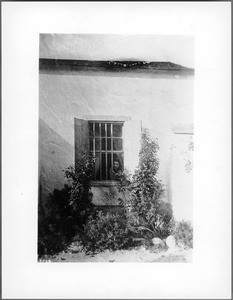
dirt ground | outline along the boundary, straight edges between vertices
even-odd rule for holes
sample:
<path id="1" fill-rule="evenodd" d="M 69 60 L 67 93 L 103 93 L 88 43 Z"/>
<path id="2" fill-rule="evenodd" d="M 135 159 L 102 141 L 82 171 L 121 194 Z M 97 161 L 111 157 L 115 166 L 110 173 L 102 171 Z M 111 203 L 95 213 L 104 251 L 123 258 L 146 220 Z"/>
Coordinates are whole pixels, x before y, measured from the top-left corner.
<path id="1" fill-rule="evenodd" d="M 77 243 L 73 243 L 66 252 L 64 251 L 56 255 L 52 256 L 45 256 L 38 261 L 41 262 L 109 262 L 113 263 L 122 262 L 182 262 L 186 263 L 188 262 L 192 262 L 192 249 L 184 249 L 177 247 L 172 249 L 164 250 L 160 250 L 160 251 L 148 248 L 147 249 L 143 246 L 131 249 L 132 250 L 123 250 L 111 251 L 107 250 L 101 253 L 94 255 L 86 255 L 81 246 Z"/>

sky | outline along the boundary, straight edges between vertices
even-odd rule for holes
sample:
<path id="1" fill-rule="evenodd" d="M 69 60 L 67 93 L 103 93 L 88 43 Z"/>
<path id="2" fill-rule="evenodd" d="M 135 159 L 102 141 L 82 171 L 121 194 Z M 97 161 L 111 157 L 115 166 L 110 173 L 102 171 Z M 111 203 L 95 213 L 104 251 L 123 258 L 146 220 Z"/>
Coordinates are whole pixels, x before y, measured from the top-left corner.
<path id="1" fill-rule="evenodd" d="M 72 59 L 89 60 L 132 60 L 161 61 L 167 61 L 187 67 L 194 67 L 194 38 L 191 36 L 167 35 L 124 35 L 102 34 L 40 34 L 40 58 Z"/>

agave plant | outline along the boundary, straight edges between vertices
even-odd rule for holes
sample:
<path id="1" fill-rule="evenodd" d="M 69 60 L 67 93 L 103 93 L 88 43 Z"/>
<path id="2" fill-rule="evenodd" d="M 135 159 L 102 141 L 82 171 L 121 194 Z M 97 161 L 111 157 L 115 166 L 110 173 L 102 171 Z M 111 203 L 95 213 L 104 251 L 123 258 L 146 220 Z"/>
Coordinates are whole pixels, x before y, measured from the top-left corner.
<path id="1" fill-rule="evenodd" d="M 148 222 L 146 226 L 140 226 L 139 225 L 138 230 L 145 233 L 146 232 L 148 232 L 150 237 L 152 238 L 155 237 L 164 238 L 171 234 L 172 230 L 174 226 L 174 222 L 172 218 L 171 217 L 168 221 L 168 216 L 166 215 L 162 215 L 158 214 L 156 217 L 152 218 L 151 218 L 150 222 Z"/>

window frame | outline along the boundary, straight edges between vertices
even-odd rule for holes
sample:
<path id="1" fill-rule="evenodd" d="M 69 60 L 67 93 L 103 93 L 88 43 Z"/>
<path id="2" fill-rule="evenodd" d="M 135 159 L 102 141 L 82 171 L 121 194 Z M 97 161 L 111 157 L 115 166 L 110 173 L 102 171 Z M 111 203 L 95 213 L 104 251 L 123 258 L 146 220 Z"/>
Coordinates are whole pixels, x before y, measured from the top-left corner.
<path id="1" fill-rule="evenodd" d="M 99 179 L 94 178 L 93 181 L 110 181 L 108 171 L 112 168 L 115 154 L 121 161 L 122 166 L 124 169 L 124 148 L 123 133 L 124 121 L 88 121 L 89 129 L 89 144 L 92 139 L 92 150 L 89 146 L 89 152 L 93 153 L 95 157 L 99 157 L 99 162 L 100 166 L 99 171 L 100 171 L 99 175 Z M 114 136 L 114 124 L 118 124 L 122 127 L 121 136 Z M 114 149 L 114 139 L 121 139 L 121 145 L 120 149 Z M 98 149 L 96 149 L 96 140 L 99 140 L 99 145 Z M 108 124 L 110 124 L 110 135 L 108 135 Z M 104 126 L 104 135 L 102 135 L 102 123 Z M 92 126 L 92 131 L 93 135 L 90 137 L 90 130 Z M 109 165 L 108 156 L 110 159 L 110 169 Z M 96 134 L 98 129 L 99 135 L 97 136 Z M 103 145 L 103 140 L 105 140 L 105 145 Z M 110 140 L 110 145 L 108 143 L 108 140 Z M 104 161 L 103 159 L 104 156 Z"/>
<path id="2" fill-rule="evenodd" d="M 113 151 L 111 147 L 111 155 L 112 157 L 113 153 L 118 153 L 116 152 L 122 153 L 123 161 L 123 166 L 124 164 L 124 126 L 125 121 L 132 121 L 131 117 L 127 116 L 91 116 L 87 115 L 89 116 L 83 116 L 83 120 L 84 119 L 88 121 L 88 129 L 89 127 L 89 123 L 112 123 L 110 124 L 118 123 L 122 123 L 122 138 L 121 136 L 122 142 L 122 150 L 117 151 Z M 92 186 L 98 186 L 107 187 L 116 186 L 117 182 L 116 180 L 92 180 Z M 107 149 L 103 151 L 100 147 L 100 152 L 98 153 L 107 153 Z M 113 137 L 111 134 L 111 139 L 113 139 Z M 88 140 L 90 137 L 90 135 L 89 137 L 88 135 Z M 90 152 L 90 147 L 89 149 L 89 154 Z M 100 137 L 101 139 L 101 135 L 100 133 Z M 88 134 L 89 135 L 89 131 Z"/>

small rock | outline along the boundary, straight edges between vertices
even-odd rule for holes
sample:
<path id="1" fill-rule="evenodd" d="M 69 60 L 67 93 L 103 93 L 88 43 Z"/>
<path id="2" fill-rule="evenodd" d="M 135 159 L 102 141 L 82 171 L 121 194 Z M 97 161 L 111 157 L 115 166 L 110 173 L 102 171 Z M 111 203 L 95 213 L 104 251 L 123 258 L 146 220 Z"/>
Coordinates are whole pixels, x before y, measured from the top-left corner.
<path id="1" fill-rule="evenodd" d="M 152 241 L 153 245 L 151 248 L 151 251 L 156 252 L 160 251 L 165 249 L 165 243 L 159 238 L 154 238 L 150 241 Z"/>
<path id="2" fill-rule="evenodd" d="M 140 249 L 142 251 L 146 251 L 146 247 L 145 246 L 141 246 Z"/>
<path id="3" fill-rule="evenodd" d="M 153 238 L 152 241 L 153 245 L 158 246 L 163 244 L 163 241 L 159 238 Z"/>
<path id="4" fill-rule="evenodd" d="M 166 244 L 169 249 L 174 249 L 176 246 L 176 241 L 174 236 L 171 235 L 167 237 L 166 240 Z"/>

